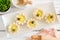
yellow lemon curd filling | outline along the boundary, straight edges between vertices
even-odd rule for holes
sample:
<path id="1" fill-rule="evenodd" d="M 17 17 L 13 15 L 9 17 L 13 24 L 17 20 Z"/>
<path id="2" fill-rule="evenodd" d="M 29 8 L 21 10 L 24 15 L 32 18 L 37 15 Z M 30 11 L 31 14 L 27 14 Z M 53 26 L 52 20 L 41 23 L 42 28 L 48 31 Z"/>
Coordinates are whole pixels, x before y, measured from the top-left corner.
<path id="1" fill-rule="evenodd" d="M 36 21 L 34 20 L 28 20 L 27 24 L 28 28 L 35 28 L 36 26 Z"/>
<path id="2" fill-rule="evenodd" d="M 41 20 L 43 17 L 43 11 L 42 11 L 38 9 L 36 10 L 35 11 L 33 15 L 35 16 L 36 20 L 37 19 Z"/>
<path id="3" fill-rule="evenodd" d="M 56 15 L 52 13 L 53 14 L 47 14 L 45 17 L 46 22 L 49 23 L 55 22 L 57 17 L 56 16 Z"/>
<path id="4" fill-rule="evenodd" d="M 18 31 L 18 26 L 14 23 L 10 25 L 8 29 L 10 31 L 8 32 L 15 33 Z"/>
<path id="5" fill-rule="evenodd" d="M 23 14 L 19 14 L 18 16 L 17 14 L 17 19 L 18 23 L 23 24 L 25 21 L 25 16 Z"/>

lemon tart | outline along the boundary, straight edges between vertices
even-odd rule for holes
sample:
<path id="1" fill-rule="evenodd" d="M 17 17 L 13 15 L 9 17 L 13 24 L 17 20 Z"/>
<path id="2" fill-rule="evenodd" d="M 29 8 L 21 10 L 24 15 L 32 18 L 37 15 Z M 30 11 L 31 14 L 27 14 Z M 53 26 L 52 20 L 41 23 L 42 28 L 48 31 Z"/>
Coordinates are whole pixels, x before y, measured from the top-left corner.
<path id="1" fill-rule="evenodd" d="M 35 9 L 33 14 L 36 19 L 41 20 L 43 17 L 43 11 L 39 9 L 36 9 L 36 11 Z"/>
<path id="2" fill-rule="evenodd" d="M 18 14 L 16 20 L 18 24 L 24 24 L 26 21 L 26 17 L 22 14 Z"/>
<path id="3" fill-rule="evenodd" d="M 45 17 L 45 20 L 47 23 L 51 23 L 55 22 L 57 18 L 56 14 L 52 13 L 49 14 L 48 13 Z"/>
<path id="4" fill-rule="evenodd" d="M 8 26 L 8 32 L 11 33 L 17 33 L 18 32 L 18 28 L 17 24 L 13 23 L 12 24 Z"/>
<path id="5" fill-rule="evenodd" d="M 36 21 L 33 19 L 31 19 L 27 21 L 27 27 L 30 28 L 35 28 L 36 26 Z"/>

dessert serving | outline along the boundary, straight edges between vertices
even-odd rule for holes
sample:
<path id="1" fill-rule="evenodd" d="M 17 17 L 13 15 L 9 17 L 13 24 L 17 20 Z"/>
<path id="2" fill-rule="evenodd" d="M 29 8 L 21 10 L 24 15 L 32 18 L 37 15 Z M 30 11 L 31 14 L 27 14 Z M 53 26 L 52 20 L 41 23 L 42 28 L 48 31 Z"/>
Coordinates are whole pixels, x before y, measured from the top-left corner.
<path id="1" fill-rule="evenodd" d="M 35 28 L 37 24 L 35 20 L 33 19 L 31 19 L 27 21 L 27 27 L 30 28 Z"/>
<path id="2" fill-rule="evenodd" d="M 10 33 L 14 34 L 18 32 L 19 31 L 18 26 L 16 23 L 12 23 L 12 24 L 8 26 L 7 31 Z"/>
<path id="3" fill-rule="evenodd" d="M 52 23 L 56 21 L 57 19 L 57 18 L 56 14 L 52 13 L 50 13 L 45 16 L 45 21 L 48 23 Z"/>
<path id="4" fill-rule="evenodd" d="M 18 14 L 16 17 L 16 22 L 19 24 L 24 24 L 26 22 L 26 18 L 25 15 L 21 14 Z"/>
<path id="5" fill-rule="evenodd" d="M 33 15 L 36 19 L 41 20 L 42 19 L 44 15 L 43 16 L 43 11 L 39 9 L 35 9 L 37 10 L 34 10 Z"/>

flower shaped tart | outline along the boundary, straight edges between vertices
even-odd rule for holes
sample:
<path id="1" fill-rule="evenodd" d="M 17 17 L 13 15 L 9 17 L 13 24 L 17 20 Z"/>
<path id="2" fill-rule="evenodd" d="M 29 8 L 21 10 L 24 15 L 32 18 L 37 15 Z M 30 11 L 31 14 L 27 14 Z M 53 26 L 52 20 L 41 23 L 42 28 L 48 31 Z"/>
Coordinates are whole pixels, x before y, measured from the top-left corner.
<path id="1" fill-rule="evenodd" d="M 33 14 L 36 19 L 41 20 L 43 17 L 43 11 L 39 9 L 36 9 Z"/>
<path id="2" fill-rule="evenodd" d="M 26 17 L 22 14 L 18 14 L 16 19 L 18 20 L 16 20 L 18 24 L 24 24 L 26 21 Z"/>
<path id="3" fill-rule="evenodd" d="M 35 28 L 36 26 L 36 21 L 33 19 L 31 19 L 27 21 L 27 27 L 30 28 Z"/>
<path id="4" fill-rule="evenodd" d="M 11 23 L 13 24 L 9 25 L 8 30 L 10 33 L 17 33 L 18 31 L 18 27 L 16 23 Z"/>
<path id="5" fill-rule="evenodd" d="M 49 14 L 48 13 L 45 17 L 45 20 L 47 23 L 51 23 L 55 22 L 57 18 L 56 14 L 52 13 Z"/>

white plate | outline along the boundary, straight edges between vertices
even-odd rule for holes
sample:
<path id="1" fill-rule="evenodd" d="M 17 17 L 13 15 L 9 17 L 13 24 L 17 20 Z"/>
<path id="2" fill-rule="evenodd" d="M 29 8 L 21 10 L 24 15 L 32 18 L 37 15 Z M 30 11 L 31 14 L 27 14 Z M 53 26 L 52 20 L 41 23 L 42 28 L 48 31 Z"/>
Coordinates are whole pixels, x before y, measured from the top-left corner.
<path id="1" fill-rule="evenodd" d="M 42 8 L 44 12 L 44 13 L 48 13 L 51 12 L 55 13 L 55 11 L 53 3 L 49 2 L 51 3 L 44 3 L 42 4 L 38 3 L 34 5 L 31 7 L 29 7 L 23 10 L 19 10 L 18 8 L 18 11 L 11 12 L 10 14 L 2 15 L 3 20 L 4 24 L 4 25 L 7 29 L 7 26 L 13 22 L 14 21 L 16 20 L 14 20 L 16 15 L 17 14 L 21 12 L 22 12 L 28 17 L 26 18 L 31 18 L 31 14 L 32 14 L 34 9 L 37 8 Z M 14 38 L 12 39 L 17 38 L 24 40 L 25 40 L 25 36 L 32 31 L 32 30 L 30 30 L 25 28 L 21 31 L 23 32 L 16 35 L 12 35 L 7 32 L 7 37 L 10 38 Z M 38 22 L 37 28 L 33 29 L 33 30 L 37 30 L 43 28 L 43 27 L 46 28 L 51 28 L 51 25 L 53 27 L 55 25 L 52 24 L 48 25 L 44 22 Z M 54 24 L 56 24 L 55 22 Z M 29 35 L 28 34 L 28 36 L 29 36 Z"/>

